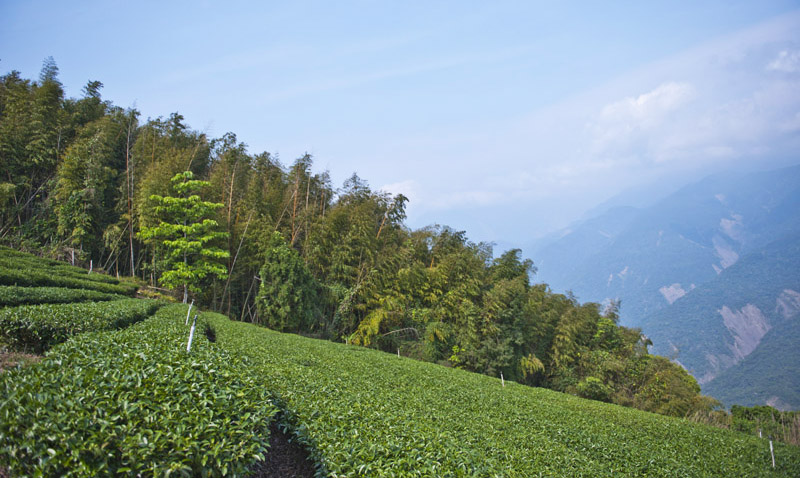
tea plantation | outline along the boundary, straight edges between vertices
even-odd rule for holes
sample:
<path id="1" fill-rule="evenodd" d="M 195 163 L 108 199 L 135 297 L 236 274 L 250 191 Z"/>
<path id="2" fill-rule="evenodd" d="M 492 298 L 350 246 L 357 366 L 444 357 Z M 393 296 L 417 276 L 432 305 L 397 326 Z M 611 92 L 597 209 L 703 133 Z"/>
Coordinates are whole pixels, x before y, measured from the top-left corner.
<path id="1" fill-rule="evenodd" d="M 208 321 L 216 330 L 220 343 L 233 352 L 251 358 L 253 373 L 269 384 L 281 407 L 290 411 L 290 419 L 299 435 L 311 446 L 316 459 L 331 476 L 759 476 L 800 476 L 800 448 L 776 444 L 776 470 L 772 470 L 768 442 L 754 437 L 627 408 L 506 382 L 505 388 L 498 379 L 398 357 L 373 350 L 282 334 L 208 313 Z"/>
<path id="2" fill-rule="evenodd" d="M 212 313 L 200 314 L 190 352 L 186 350 L 190 327 L 185 324 L 188 306 L 81 294 L 77 290 L 110 291 L 89 287 L 95 284 L 120 288 L 111 280 L 0 248 L 0 281 L 8 287 L 41 287 L 42 305 L 6 299 L 0 313 L 0 345 L 50 351 L 39 362 L 0 373 L 0 472 L 15 476 L 248 476 L 253 465 L 268 453 L 269 425 L 275 421 L 309 449 L 319 476 L 531 477 L 546 476 L 800 476 L 800 448 L 776 443 L 773 469 L 768 442 L 757 437 L 521 385 L 362 348 L 279 333 Z M 9 294 L 36 298 L 36 292 Z M 48 269 L 64 271 L 56 278 Z M 28 279 L 7 282 L 14 275 Z"/>

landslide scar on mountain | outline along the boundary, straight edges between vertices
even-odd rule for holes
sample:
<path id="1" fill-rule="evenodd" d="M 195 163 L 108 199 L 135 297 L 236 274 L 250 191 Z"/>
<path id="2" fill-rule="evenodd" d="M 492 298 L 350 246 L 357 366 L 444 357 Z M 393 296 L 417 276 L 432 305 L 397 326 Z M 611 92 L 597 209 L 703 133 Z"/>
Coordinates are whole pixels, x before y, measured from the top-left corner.
<path id="1" fill-rule="evenodd" d="M 674 303 L 677 299 L 682 297 L 695 288 L 695 284 L 691 284 L 688 291 L 683 289 L 680 283 L 675 283 L 668 286 L 662 286 L 659 291 L 665 299 L 670 305 Z"/>
<path id="2" fill-rule="evenodd" d="M 777 299 L 776 302 L 776 312 L 780 313 L 783 318 L 790 319 L 800 312 L 800 293 L 790 289 L 785 289 Z"/>
<path id="3" fill-rule="evenodd" d="M 763 337 L 771 327 L 763 313 L 754 304 L 748 304 L 738 311 L 734 311 L 724 305 L 719 312 L 723 318 L 724 324 L 731 334 L 735 342 L 729 345 L 735 361 L 738 362 L 748 355 L 756 348 Z"/>
<path id="4" fill-rule="evenodd" d="M 738 254 L 721 236 L 714 236 L 712 242 L 716 253 L 719 258 L 722 269 L 726 269 L 737 262 L 739 258 Z"/>
<path id="5" fill-rule="evenodd" d="M 678 299 L 682 297 L 686 294 L 686 291 L 682 288 L 680 283 L 676 283 L 669 286 L 662 286 L 659 291 L 665 299 L 670 305 Z"/>

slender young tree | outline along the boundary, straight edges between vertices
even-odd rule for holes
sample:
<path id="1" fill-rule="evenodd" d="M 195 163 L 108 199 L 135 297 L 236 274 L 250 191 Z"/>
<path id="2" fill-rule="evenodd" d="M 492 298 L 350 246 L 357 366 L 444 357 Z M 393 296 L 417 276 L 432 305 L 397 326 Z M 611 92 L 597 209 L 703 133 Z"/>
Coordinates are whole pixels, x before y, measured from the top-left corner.
<path id="1" fill-rule="evenodd" d="M 227 277 L 225 261 L 229 256 L 228 252 L 215 245 L 227 238 L 227 233 L 219 231 L 219 225 L 213 218 L 215 213 L 223 204 L 203 201 L 198 194 L 200 190 L 209 185 L 207 181 L 194 180 L 192 171 L 185 171 L 174 176 L 171 181 L 173 196 L 152 195 L 150 199 L 154 204 L 153 212 L 160 218 L 158 224 L 151 227 L 143 227 L 138 234 L 140 239 L 163 248 L 166 252 L 166 271 L 161 275 L 160 282 L 163 286 L 171 288 L 183 287 L 183 303 L 187 302 L 189 292 L 196 293 L 201 291 L 200 285 L 208 277 L 214 277 L 221 280 Z"/>

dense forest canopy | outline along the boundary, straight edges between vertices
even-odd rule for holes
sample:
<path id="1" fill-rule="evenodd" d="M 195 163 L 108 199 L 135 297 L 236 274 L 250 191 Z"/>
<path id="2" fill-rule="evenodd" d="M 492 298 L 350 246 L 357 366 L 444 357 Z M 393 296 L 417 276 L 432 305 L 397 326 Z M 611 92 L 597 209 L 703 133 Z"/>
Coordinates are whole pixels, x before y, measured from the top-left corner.
<path id="1" fill-rule="evenodd" d="M 102 82 L 89 81 L 80 99 L 66 98 L 54 60 L 46 60 L 39 79 L 34 82 L 13 71 L 0 78 L 0 236 L 5 244 L 66 258 L 116 274 L 138 277 L 152 286 L 168 287 L 234 319 L 262 324 L 272 328 L 361 345 L 521 382 L 671 415 L 684 416 L 712 409 L 716 402 L 699 394 L 699 385 L 682 367 L 646 351 L 650 341 L 638 331 L 617 325 L 619 303 L 603 308 L 594 303 L 581 304 L 574 296 L 553 293 L 546 284 L 531 283 L 536 267 L 516 249 L 495 255 L 490 244 L 471 242 L 465 232 L 438 225 L 412 231 L 404 224 L 407 197 L 373 190 L 366 181 L 354 174 L 340 187 L 334 187 L 327 172 L 314 173 L 312 156 L 304 155 L 286 166 L 269 153 L 251 154 L 232 132 L 214 139 L 189 128 L 180 114 L 143 121 L 138 111 L 119 107 L 101 97 Z"/>

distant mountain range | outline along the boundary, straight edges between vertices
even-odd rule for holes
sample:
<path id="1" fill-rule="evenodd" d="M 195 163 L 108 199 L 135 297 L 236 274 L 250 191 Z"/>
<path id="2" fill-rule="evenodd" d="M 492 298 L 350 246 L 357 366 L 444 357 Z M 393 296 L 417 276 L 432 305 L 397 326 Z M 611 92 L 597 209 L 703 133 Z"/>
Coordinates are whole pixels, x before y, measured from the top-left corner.
<path id="1" fill-rule="evenodd" d="M 641 328 L 654 343 L 652 351 L 678 361 L 697 378 L 704 391 L 727 404 L 770 404 L 782 409 L 800 409 L 800 165 L 770 172 L 714 175 L 683 188 L 646 208 L 614 207 L 582 221 L 558 235 L 539 242 L 530 255 L 538 266 L 538 280 L 548 283 L 554 291 L 573 291 L 581 301 L 622 300 L 621 323 Z"/>

